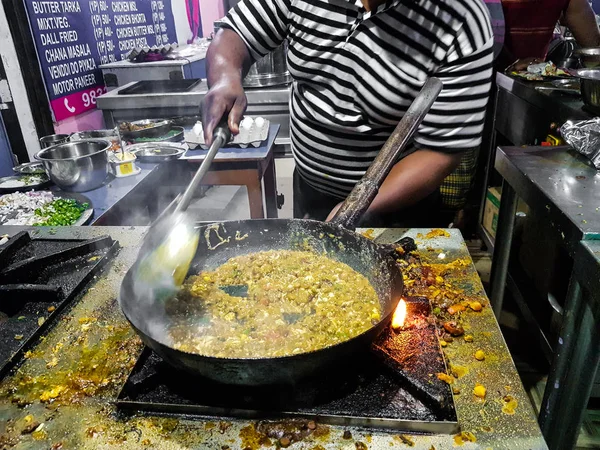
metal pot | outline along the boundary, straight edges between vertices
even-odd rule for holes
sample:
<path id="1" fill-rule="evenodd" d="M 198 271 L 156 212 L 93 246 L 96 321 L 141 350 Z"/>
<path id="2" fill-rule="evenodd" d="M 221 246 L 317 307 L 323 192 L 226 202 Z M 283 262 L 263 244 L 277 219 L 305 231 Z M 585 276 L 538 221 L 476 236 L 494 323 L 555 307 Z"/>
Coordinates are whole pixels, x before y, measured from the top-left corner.
<path id="1" fill-rule="evenodd" d="M 600 69 L 581 69 L 576 72 L 580 80 L 580 88 L 582 97 L 584 104 L 596 111 L 600 111 Z"/>
<path id="2" fill-rule="evenodd" d="M 77 141 L 93 139 L 107 139 L 113 141 L 118 141 L 118 135 L 116 129 L 106 129 L 102 130 L 90 130 L 77 132 L 71 135 L 69 141 Z"/>
<path id="3" fill-rule="evenodd" d="M 108 140 L 85 140 L 60 144 L 42 150 L 35 155 L 35 159 L 42 162 L 52 181 L 63 190 L 74 192 L 86 192 L 97 188 L 102 185 L 108 174 L 109 167 L 107 150 L 112 146 Z"/>
<path id="4" fill-rule="evenodd" d="M 253 64 L 250 68 L 248 73 L 243 82 L 243 87 L 265 87 L 291 83 L 292 79 L 287 67 L 287 59 L 288 43 L 286 39 L 280 46 Z M 219 20 L 214 22 L 215 33 L 222 27 L 223 22 Z"/>
<path id="5" fill-rule="evenodd" d="M 135 131 L 129 131 L 121 130 L 120 133 L 121 137 L 126 140 L 134 140 L 142 138 L 158 138 L 168 133 L 171 129 L 172 125 L 169 120 L 157 119 L 144 119 L 131 122 L 131 125 L 135 125 L 143 127 L 148 126 L 145 128 L 141 128 Z"/>
<path id="6" fill-rule="evenodd" d="M 579 59 L 580 65 L 585 68 L 600 68 L 600 47 L 596 47 L 594 48 L 583 48 L 577 49 L 573 52 L 573 56 Z"/>
<path id="7" fill-rule="evenodd" d="M 49 135 L 41 137 L 39 140 L 42 148 L 46 148 L 62 143 L 69 141 L 70 135 L 68 134 L 52 134 L 54 135 Z"/>

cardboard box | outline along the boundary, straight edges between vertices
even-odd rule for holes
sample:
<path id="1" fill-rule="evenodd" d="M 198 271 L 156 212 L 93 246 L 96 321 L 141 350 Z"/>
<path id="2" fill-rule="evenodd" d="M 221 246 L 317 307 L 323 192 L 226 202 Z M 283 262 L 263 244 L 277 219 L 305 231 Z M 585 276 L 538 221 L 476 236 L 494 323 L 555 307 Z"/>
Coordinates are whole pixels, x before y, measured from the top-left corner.
<path id="1" fill-rule="evenodd" d="M 497 229 L 499 210 L 501 198 L 501 187 L 489 187 L 487 193 L 486 200 L 484 209 L 483 224 L 484 229 L 488 232 L 491 237 L 495 238 Z"/>

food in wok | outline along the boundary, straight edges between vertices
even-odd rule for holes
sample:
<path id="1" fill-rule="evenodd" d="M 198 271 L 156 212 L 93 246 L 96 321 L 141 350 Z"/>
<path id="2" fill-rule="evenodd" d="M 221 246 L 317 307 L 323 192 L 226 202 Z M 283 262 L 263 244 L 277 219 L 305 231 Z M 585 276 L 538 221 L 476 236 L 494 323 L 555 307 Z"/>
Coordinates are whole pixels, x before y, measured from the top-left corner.
<path id="1" fill-rule="evenodd" d="M 191 353 L 226 358 L 254 358 L 277 357 L 309 352 L 343 342 L 368 330 L 381 319 L 382 310 L 378 296 L 366 277 L 339 261 L 308 251 L 274 250 L 234 257 L 213 271 L 203 272 L 186 280 L 180 293 L 166 305 L 171 324 L 169 332 L 176 349 Z"/>

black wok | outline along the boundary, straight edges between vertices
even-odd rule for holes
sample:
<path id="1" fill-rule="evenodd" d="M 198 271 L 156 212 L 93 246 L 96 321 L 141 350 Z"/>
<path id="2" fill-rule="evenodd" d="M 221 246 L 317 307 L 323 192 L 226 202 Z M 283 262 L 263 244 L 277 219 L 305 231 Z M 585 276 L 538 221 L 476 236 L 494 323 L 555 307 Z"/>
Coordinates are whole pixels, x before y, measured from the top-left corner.
<path id="1" fill-rule="evenodd" d="M 171 365 L 224 383 L 250 385 L 289 384 L 305 376 L 335 366 L 367 348 L 383 328 L 387 326 L 402 294 L 403 285 L 402 276 L 389 250 L 350 230 L 362 216 L 377 193 L 379 187 L 391 169 L 399 154 L 405 147 L 441 90 L 441 81 L 430 78 L 405 115 L 371 167 L 346 200 L 332 222 L 326 223 L 311 220 L 283 219 L 234 221 L 205 226 L 200 229 L 200 241 L 189 274 L 196 274 L 203 270 L 213 270 L 233 257 L 249 253 L 272 250 L 309 248 L 348 265 L 368 279 L 378 295 L 382 310 L 381 320 L 365 332 L 344 342 L 310 352 L 282 357 L 254 358 L 223 358 L 185 352 L 174 348 L 168 333 L 169 319 L 164 310 L 164 304 L 156 290 L 139 289 L 138 262 L 128 271 L 121 286 L 119 301 L 124 314 L 143 341 Z"/>

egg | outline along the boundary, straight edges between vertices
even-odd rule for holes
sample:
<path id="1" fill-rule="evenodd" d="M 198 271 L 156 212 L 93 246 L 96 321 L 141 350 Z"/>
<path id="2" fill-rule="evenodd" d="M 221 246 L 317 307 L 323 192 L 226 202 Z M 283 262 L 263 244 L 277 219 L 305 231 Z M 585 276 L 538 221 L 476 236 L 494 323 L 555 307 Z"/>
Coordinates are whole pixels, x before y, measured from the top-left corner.
<path id="1" fill-rule="evenodd" d="M 250 130 L 254 122 L 252 118 L 248 117 L 246 117 L 241 121 L 240 125 L 240 129 L 245 130 Z"/>
<path id="2" fill-rule="evenodd" d="M 265 119 L 261 117 L 257 117 L 255 120 L 255 123 L 258 128 L 262 128 L 263 127 L 265 123 Z"/>

